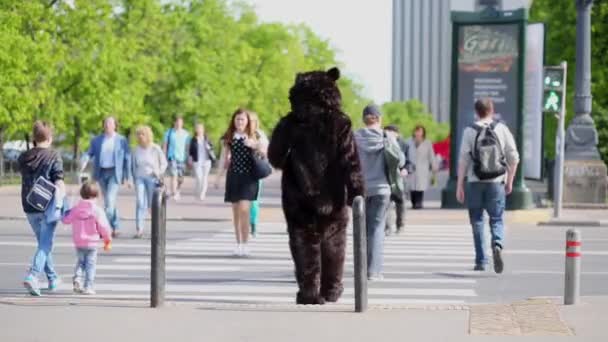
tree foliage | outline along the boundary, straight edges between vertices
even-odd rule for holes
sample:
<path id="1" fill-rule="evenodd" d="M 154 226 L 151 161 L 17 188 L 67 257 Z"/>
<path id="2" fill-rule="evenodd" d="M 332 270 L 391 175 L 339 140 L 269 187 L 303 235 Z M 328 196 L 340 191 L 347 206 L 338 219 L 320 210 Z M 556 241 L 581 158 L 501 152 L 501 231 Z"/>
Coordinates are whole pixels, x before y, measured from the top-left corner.
<path id="1" fill-rule="evenodd" d="M 563 60 L 568 61 L 567 102 L 567 120 L 571 119 L 574 115 L 574 110 L 576 38 L 576 9 L 574 0 L 555 1 L 549 0 L 534 0 L 531 9 L 531 21 L 542 22 L 546 24 L 546 36 L 545 59 L 547 65 L 557 65 Z M 601 1 L 595 0 L 592 9 L 592 29 L 591 33 L 592 49 L 592 59 L 591 63 L 592 75 L 593 116 L 599 135 L 599 143 L 598 147 L 604 161 L 608 163 L 608 71 L 606 64 L 608 53 L 608 1 Z M 547 117 L 545 128 L 545 152 L 547 157 L 553 158 L 555 151 L 555 141 L 557 121 L 554 117 Z"/>
<path id="2" fill-rule="evenodd" d="M 411 100 L 406 102 L 392 102 L 386 103 L 382 106 L 383 116 L 383 123 L 396 125 L 404 137 L 408 137 L 413 134 L 414 128 L 418 125 L 422 125 L 425 129 L 427 133 L 427 139 L 433 142 L 444 140 L 449 134 L 450 129 L 448 124 L 436 122 L 424 104 L 416 100 Z"/>
<path id="3" fill-rule="evenodd" d="M 112 114 L 118 118 L 121 132 L 128 134 L 136 124 L 150 124 L 158 135 L 171 124 L 173 115 L 184 115 L 187 128 L 191 129 L 194 122 L 203 122 L 214 140 L 227 128 L 230 114 L 238 107 L 247 107 L 259 113 L 263 127 L 269 129 L 289 110 L 288 93 L 296 73 L 313 69 L 326 69 L 339 63 L 328 41 L 321 39 L 306 26 L 260 22 L 253 9 L 246 4 L 224 0 L 163 1 L 158 0 L 2 0 L 0 4 L 0 132 L 0 139 L 19 139 L 28 132 L 34 119 L 39 118 L 50 120 L 56 128 L 58 138 L 66 145 L 85 148 L 91 135 L 100 131 L 102 117 Z M 358 114 L 367 101 L 361 96 L 361 87 L 345 76 L 341 81 L 345 111 Z"/>

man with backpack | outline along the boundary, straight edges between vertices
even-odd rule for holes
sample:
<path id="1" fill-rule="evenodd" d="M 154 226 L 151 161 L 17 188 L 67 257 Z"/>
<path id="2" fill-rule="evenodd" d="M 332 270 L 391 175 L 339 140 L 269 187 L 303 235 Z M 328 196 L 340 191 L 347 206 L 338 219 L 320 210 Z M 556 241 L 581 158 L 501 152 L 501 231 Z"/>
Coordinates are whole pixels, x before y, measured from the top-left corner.
<path id="1" fill-rule="evenodd" d="M 493 102 L 489 99 L 482 99 L 475 102 L 475 111 L 479 119 L 475 123 L 464 130 L 459 158 L 457 193 L 457 200 L 461 203 L 465 203 L 465 176 L 467 177 L 466 202 L 473 233 L 475 249 L 475 271 L 485 271 L 488 261 L 485 254 L 484 224 L 483 217 L 484 210 L 488 213 L 491 230 L 494 267 L 495 273 L 502 273 L 504 266 L 502 255 L 504 244 L 504 225 L 503 220 L 506 198 L 512 192 L 513 182 L 520 158 L 514 138 L 506 125 L 494 118 Z"/>
<path id="2" fill-rule="evenodd" d="M 366 127 L 359 130 L 354 134 L 365 181 L 365 199 L 367 240 L 368 277 L 371 281 L 382 280 L 384 232 L 391 194 L 403 192 L 403 184 L 399 169 L 404 165 L 404 156 L 393 134 L 387 134 L 382 131 L 381 113 L 378 107 L 374 105 L 368 105 L 363 112 L 363 120 Z"/>

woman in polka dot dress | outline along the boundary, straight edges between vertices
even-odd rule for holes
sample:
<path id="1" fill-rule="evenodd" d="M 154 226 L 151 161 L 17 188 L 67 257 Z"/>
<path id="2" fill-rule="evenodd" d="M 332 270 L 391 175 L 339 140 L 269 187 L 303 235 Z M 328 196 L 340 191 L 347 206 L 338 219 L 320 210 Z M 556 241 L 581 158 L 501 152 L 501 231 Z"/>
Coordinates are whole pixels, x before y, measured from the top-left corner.
<path id="1" fill-rule="evenodd" d="M 234 256 L 249 256 L 248 244 L 250 228 L 250 206 L 252 201 L 256 200 L 258 192 L 258 181 L 252 177 L 253 161 L 253 154 L 262 147 L 256 138 L 249 114 L 246 110 L 239 109 L 233 114 L 230 126 L 223 137 L 222 153 L 220 164 L 223 168 L 218 178 L 218 182 L 227 170 L 224 202 L 232 204 L 233 218 L 237 245 L 234 251 Z"/>

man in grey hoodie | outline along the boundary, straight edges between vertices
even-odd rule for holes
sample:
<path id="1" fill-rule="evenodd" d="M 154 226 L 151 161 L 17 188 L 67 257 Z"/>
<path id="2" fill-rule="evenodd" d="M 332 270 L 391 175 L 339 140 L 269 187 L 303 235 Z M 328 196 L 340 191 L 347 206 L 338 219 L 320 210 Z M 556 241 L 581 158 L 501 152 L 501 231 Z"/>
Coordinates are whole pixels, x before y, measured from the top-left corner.
<path id="1" fill-rule="evenodd" d="M 384 239 L 387 211 L 390 204 L 391 188 L 388 180 L 385 156 L 385 144 L 398 144 L 394 136 L 383 132 L 382 126 L 381 113 L 378 107 L 374 105 L 368 105 L 363 112 L 363 120 L 366 127 L 359 130 L 354 134 L 365 180 L 367 243 L 368 273 L 368 278 L 373 281 L 382 279 Z M 404 165 L 404 160 L 400 160 L 400 165 Z"/>

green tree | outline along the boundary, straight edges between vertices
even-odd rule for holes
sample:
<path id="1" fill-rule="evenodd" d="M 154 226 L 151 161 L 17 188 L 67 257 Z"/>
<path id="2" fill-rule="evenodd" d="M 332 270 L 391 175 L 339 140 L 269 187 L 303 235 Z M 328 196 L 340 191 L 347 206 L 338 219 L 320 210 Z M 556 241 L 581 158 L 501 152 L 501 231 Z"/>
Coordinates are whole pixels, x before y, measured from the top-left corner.
<path id="1" fill-rule="evenodd" d="M 382 106 L 383 116 L 383 123 L 387 125 L 392 124 L 397 126 L 404 137 L 410 136 L 417 125 L 421 125 L 425 127 L 427 134 L 427 139 L 433 142 L 444 140 L 449 134 L 449 125 L 444 123 L 437 123 L 424 104 L 416 100 L 411 100 L 404 102 L 390 102 L 386 103 Z"/>
<path id="2" fill-rule="evenodd" d="M 569 69 L 567 84 L 567 121 L 574 117 L 574 110 L 576 38 L 576 9 L 574 0 L 555 1 L 547 0 L 535 0 L 532 5 L 530 16 L 532 21 L 546 23 L 546 38 L 545 57 L 547 65 L 557 65 L 563 60 L 567 61 Z M 605 67 L 606 56 L 608 55 L 608 1 L 595 1 L 592 10 L 592 63 L 592 78 L 593 116 L 598 130 L 600 142 L 598 146 L 604 162 L 608 162 L 608 71 Z M 548 158 L 554 158 L 557 121 L 554 117 L 547 116 L 545 127 L 545 153 Z"/>

